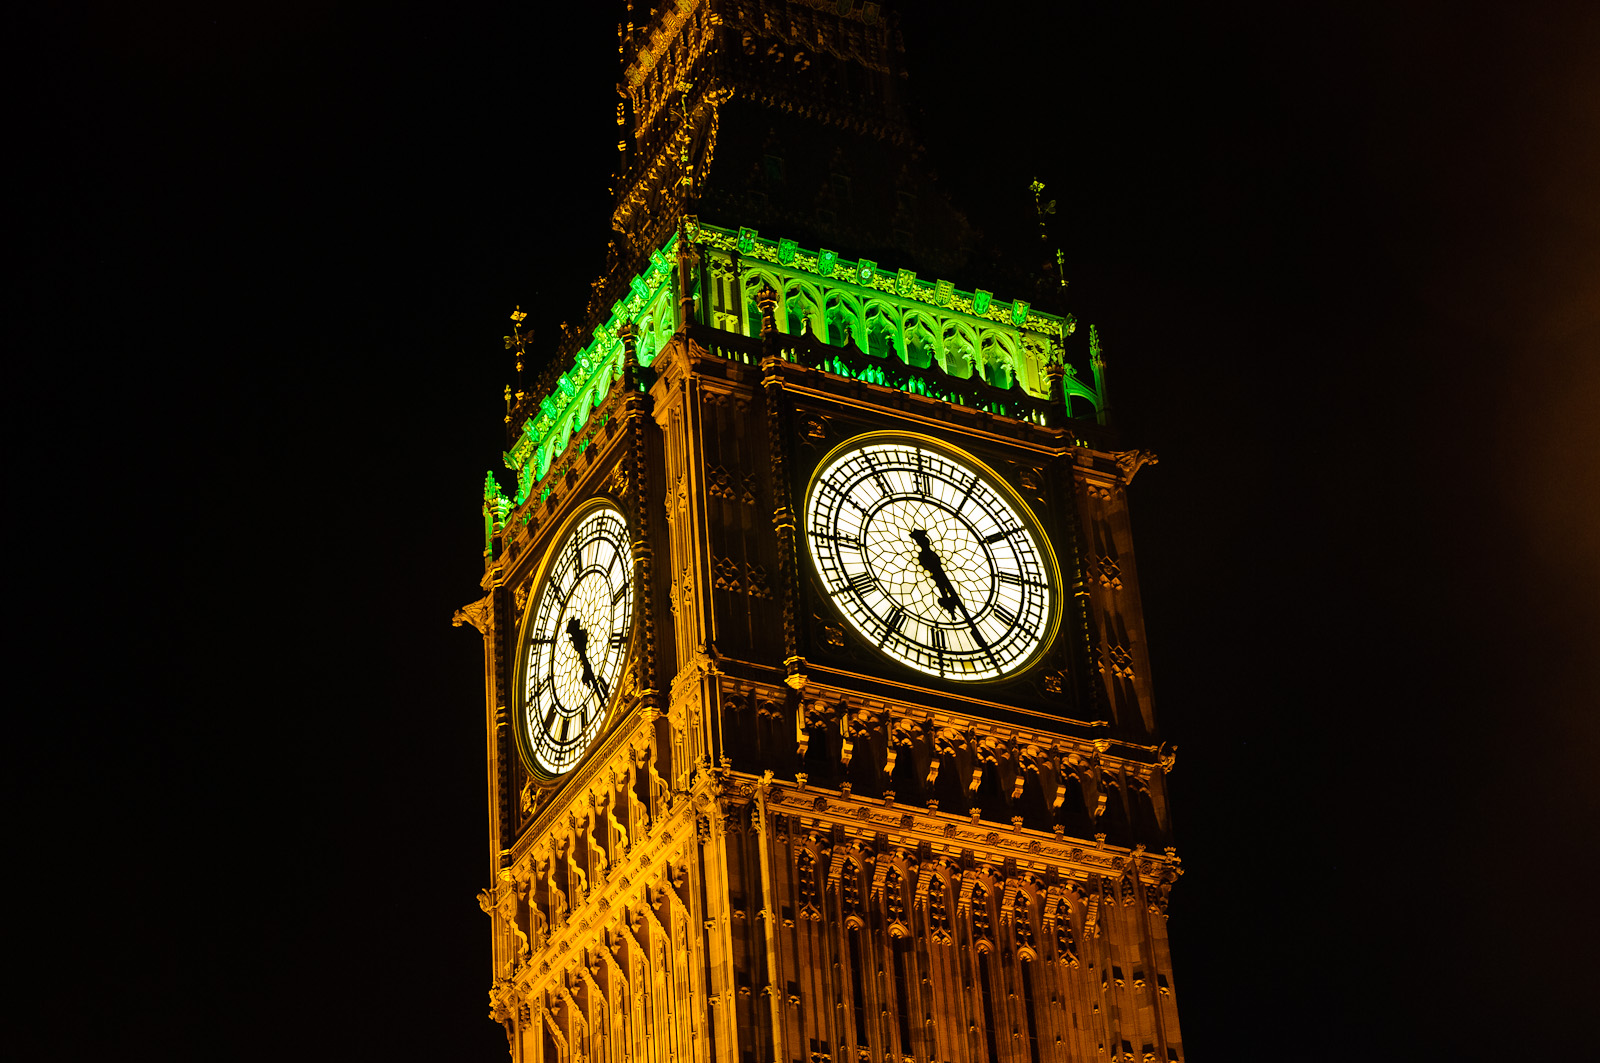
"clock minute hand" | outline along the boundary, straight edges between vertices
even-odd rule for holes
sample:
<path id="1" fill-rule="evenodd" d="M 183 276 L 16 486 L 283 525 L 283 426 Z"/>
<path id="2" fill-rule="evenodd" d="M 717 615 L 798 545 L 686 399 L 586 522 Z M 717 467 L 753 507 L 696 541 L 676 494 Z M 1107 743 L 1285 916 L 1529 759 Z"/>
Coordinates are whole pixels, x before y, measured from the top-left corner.
<path id="1" fill-rule="evenodd" d="M 578 617 L 575 615 L 570 617 L 566 627 L 566 631 L 579 658 L 582 669 L 581 678 L 583 683 L 598 694 L 604 699 L 608 696 L 603 682 L 595 674 L 586 653 L 588 636 Z"/>
<path id="2" fill-rule="evenodd" d="M 910 537 L 919 547 L 917 558 L 920 565 L 930 574 L 941 594 L 939 603 L 952 617 L 961 603 L 943 568 L 941 560 L 931 546 L 929 535 L 925 530 L 916 529 L 909 533 Z M 961 610 L 965 616 L 965 608 Z"/>
<path id="3" fill-rule="evenodd" d="M 939 603 L 952 617 L 958 610 L 971 630 L 976 641 L 997 667 L 992 650 L 964 604 L 954 590 L 936 552 L 932 548 L 928 534 L 925 530 L 917 529 L 910 532 L 911 538 L 919 545 L 918 560 L 920 565 L 929 572 L 942 594 Z"/>

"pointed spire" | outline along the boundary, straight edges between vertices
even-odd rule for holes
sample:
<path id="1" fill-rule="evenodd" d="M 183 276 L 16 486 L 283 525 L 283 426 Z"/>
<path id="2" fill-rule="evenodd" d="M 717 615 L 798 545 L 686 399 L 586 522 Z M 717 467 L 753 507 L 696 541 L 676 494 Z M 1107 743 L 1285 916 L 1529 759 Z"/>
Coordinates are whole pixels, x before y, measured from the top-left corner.
<path id="1" fill-rule="evenodd" d="M 1031 183 L 1029 187 L 1034 196 L 1037 222 L 1039 229 L 1039 239 L 1047 250 L 1050 242 L 1045 216 L 1056 213 L 1056 201 L 1052 199 L 1047 202 L 1042 199 L 1042 193 L 1046 186 L 1036 178 Z M 1064 269 L 1064 253 L 1058 245 L 1053 251 L 1059 282 L 1063 291 L 1068 287 Z M 1049 264 L 1045 262 L 1047 270 Z"/>
<path id="2" fill-rule="evenodd" d="M 1094 379 L 1095 389 L 1100 401 L 1096 420 L 1102 425 L 1109 424 L 1111 406 L 1106 383 L 1106 365 L 1096 325 L 1091 324 L 1089 329 L 1090 361 Z"/>
<path id="3" fill-rule="evenodd" d="M 527 316 L 526 312 L 522 312 L 518 304 L 510 316 L 513 326 L 513 334 L 503 338 L 506 350 L 515 350 L 517 381 L 519 391 L 521 386 L 521 375 L 523 371 L 527 344 L 532 338 L 532 330 L 525 334 L 520 329 Z"/>

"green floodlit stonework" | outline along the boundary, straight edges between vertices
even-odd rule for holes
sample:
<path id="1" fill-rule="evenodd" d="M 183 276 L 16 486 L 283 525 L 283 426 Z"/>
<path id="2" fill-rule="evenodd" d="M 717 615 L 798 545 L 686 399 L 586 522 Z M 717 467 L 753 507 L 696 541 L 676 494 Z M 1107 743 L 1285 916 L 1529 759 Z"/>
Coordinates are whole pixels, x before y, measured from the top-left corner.
<path id="1" fill-rule="evenodd" d="M 1093 418 L 1105 408 L 1099 341 L 1091 327 L 1092 384 L 1082 380 L 1064 357 L 1064 340 L 1076 330 L 1075 318 L 1044 313 L 1021 301 L 997 301 L 989 291 L 962 292 L 946 280 L 920 280 L 912 270 L 887 271 L 870 260 L 848 261 L 829 250 L 804 251 L 792 239 L 763 239 L 753 228 L 725 229 L 689 219 L 682 235 L 702 249 L 693 284 L 694 323 L 752 338 L 760 333 L 756 294 L 767 287 L 779 293 L 775 324 L 784 335 L 805 334 L 840 350 L 815 365 L 827 372 L 1012 417 L 1042 421 L 1038 400 L 1049 399 L 1051 366 L 1061 366 L 1061 405 L 1074 416 Z M 639 364 L 648 366 L 665 343 L 687 323 L 678 320 L 674 235 L 650 257 L 650 267 L 630 281 L 629 290 L 538 406 L 503 459 L 518 479 L 514 500 L 503 495 L 492 473 L 485 480 L 486 539 L 505 522 L 511 510 L 528 499 L 577 438 L 583 447 L 587 422 L 623 376 L 623 325 L 633 327 Z M 708 349 L 725 357 L 741 357 L 737 351 L 713 342 Z"/>

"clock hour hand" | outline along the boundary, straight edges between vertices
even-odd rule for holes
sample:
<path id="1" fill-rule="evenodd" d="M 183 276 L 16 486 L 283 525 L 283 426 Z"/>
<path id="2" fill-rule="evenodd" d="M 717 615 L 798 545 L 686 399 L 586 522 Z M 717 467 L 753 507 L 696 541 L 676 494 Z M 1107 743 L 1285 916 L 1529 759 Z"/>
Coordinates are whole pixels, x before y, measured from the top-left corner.
<path id="1" fill-rule="evenodd" d="M 929 535 L 924 529 L 914 529 L 909 534 L 911 538 L 919 547 L 917 558 L 919 563 L 932 577 L 940 593 L 939 604 L 953 617 L 961 603 L 943 568 L 941 560 L 931 546 Z"/>
<path id="2" fill-rule="evenodd" d="M 587 655 L 588 635 L 578 617 L 575 615 L 570 617 L 566 627 L 566 631 L 573 646 L 578 655 L 582 670 L 581 681 L 604 700 L 608 696 L 604 682 L 596 676 Z"/>

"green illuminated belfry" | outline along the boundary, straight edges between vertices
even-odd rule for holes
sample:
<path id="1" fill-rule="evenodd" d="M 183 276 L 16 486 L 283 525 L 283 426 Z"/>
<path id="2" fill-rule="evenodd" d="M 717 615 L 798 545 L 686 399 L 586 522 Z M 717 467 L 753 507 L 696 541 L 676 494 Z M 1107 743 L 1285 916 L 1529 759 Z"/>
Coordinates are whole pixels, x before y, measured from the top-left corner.
<path id="1" fill-rule="evenodd" d="M 837 349 L 827 367 L 844 375 L 998 413 L 1051 417 L 1028 400 L 1050 398 L 1051 364 L 1061 364 L 1063 381 L 1055 415 L 1104 422 L 1104 364 L 1095 343 L 1075 368 L 1066 344 L 1077 328 L 1073 315 L 1044 313 L 1022 298 L 1006 303 L 987 290 L 964 291 L 940 276 L 965 269 L 974 244 L 972 229 L 920 166 L 921 150 L 905 116 L 903 44 L 892 15 L 876 3 L 683 3 L 629 7 L 632 20 L 618 27 L 623 66 L 617 122 L 628 134 L 619 139 L 612 260 L 596 283 L 577 350 L 561 350 L 511 416 L 522 432 L 507 454 L 521 502 L 583 432 L 587 416 L 622 370 L 621 328 L 634 328 L 642 367 L 678 329 L 696 324 L 749 337 L 760 333 L 755 295 L 765 283 L 779 292 L 778 331 L 790 336 L 808 335 Z"/>
<path id="2" fill-rule="evenodd" d="M 1085 382 L 1059 354 L 1075 327 L 1074 318 L 1041 312 L 1024 301 L 1000 302 L 987 291 L 964 292 L 945 281 L 922 281 L 912 270 L 889 271 L 868 260 L 846 261 L 835 252 L 802 250 L 793 239 L 768 240 L 749 227 L 731 231 L 689 217 L 628 284 L 606 321 L 593 329 L 589 343 L 574 354 L 566 370 L 528 413 L 505 462 L 517 475 L 516 503 L 522 503 L 577 441 L 581 447 L 592 414 L 623 374 L 623 329 L 632 328 L 639 365 L 648 367 L 657 352 L 680 329 L 705 330 L 707 349 L 749 363 L 760 358 L 757 345 L 737 341 L 759 337 L 761 320 L 756 300 L 763 287 L 779 294 L 778 331 L 796 340 L 783 346 L 783 357 L 846 377 L 1046 425 L 1077 417 L 1094 423 L 1103 405 L 1100 358 L 1091 358 L 1092 382 Z M 696 247 L 687 304 L 677 296 L 677 241 L 685 238 Z M 680 319 L 684 305 L 694 308 L 688 322 Z"/>
<path id="3" fill-rule="evenodd" d="M 630 6 L 620 32 L 619 162 L 611 255 L 580 327 L 507 414 L 513 492 L 485 477 L 482 597 L 456 614 L 483 635 L 490 836 L 483 908 L 492 920 L 491 1010 L 517 1063 L 1172 1063 L 1185 1059 L 1166 926 L 1169 893 L 1184 870 L 1173 844 L 1166 778 L 1176 759 L 1157 727 L 1126 491 L 1152 453 L 1115 448 L 1097 336 L 1076 341 L 1058 277 L 1041 290 L 968 274 L 975 233 L 924 172 L 905 114 L 902 44 L 892 15 L 861 0 L 670 0 Z"/>

